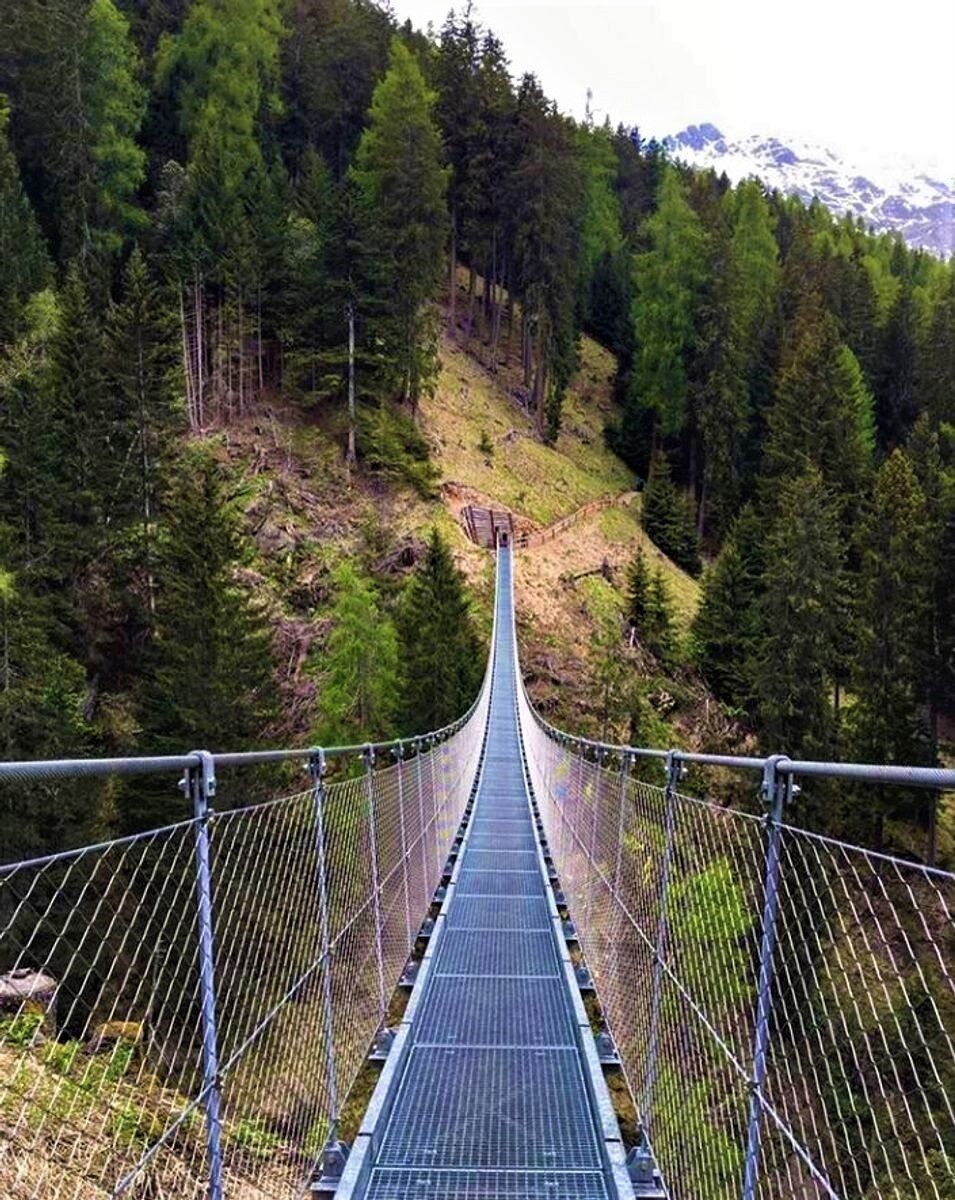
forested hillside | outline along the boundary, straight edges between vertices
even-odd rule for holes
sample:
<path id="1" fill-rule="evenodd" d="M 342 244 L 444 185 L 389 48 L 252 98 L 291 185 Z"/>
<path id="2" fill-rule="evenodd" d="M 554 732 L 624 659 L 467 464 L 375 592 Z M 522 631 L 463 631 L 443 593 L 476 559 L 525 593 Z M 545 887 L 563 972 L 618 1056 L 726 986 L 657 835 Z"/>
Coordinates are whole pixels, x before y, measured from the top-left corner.
<path id="1" fill-rule="evenodd" d="M 560 445 L 585 332 L 616 357 L 616 405 L 600 434 L 626 464 L 610 474 L 643 483 L 642 526 L 660 552 L 703 584 L 693 628 L 674 611 L 675 574 L 629 526 L 603 529 L 632 561 L 629 580 L 596 597 L 590 708 L 616 737 L 660 734 L 648 681 L 668 677 L 697 697 L 710 688 L 738 737 L 795 755 L 932 763 L 955 718 L 955 266 L 760 186 L 678 168 L 631 126 L 599 127 L 563 117 L 532 75 L 513 80 L 503 46 L 468 7 L 431 39 L 369 0 L 7 0 L 0 61 L 0 581 L 3 671 L 0 740 L 6 758 L 237 747 L 288 737 L 344 741 L 414 732 L 457 716 L 482 674 L 481 633 L 443 531 L 409 540 L 399 507 L 436 499 L 437 418 L 442 336 L 532 424 L 538 446 Z M 152 814 L 119 794 L 23 813 L 2 838 L 12 852 L 140 823 Z M 895 835 L 935 855 L 935 815 L 924 802 L 899 793 L 856 818 L 878 842 Z M 524 490 L 504 499 L 537 519 L 551 519 Z M 503 454 L 481 431 L 484 460 Z"/>

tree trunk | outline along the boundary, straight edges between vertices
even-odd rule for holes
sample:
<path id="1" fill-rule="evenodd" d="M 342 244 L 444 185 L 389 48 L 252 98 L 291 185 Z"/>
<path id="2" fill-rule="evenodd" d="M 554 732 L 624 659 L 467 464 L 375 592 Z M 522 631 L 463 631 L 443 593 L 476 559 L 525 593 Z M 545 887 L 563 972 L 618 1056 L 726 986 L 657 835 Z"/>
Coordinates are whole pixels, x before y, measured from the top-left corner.
<path id="1" fill-rule="evenodd" d="M 466 335 L 469 342 L 473 335 L 475 320 L 476 294 L 476 271 L 473 265 L 469 269 L 469 308 Z"/>
<path id="2" fill-rule="evenodd" d="M 355 467 L 357 459 L 356 450 L 356 435 L 355 424 L 356 418 L 355 395 L 355 344 L 354 307 L 350 303 L 347 310 L 348 326 L 348 442 L 346 456 L 346 466 L 350 475 L 351 470 Z"/>
<path id="3" fill-rule="evenodd" d="M 264 362 L 263 347 L 262 324 L 262 303 L 261 280 L 259 280 L 257 291 L 257 330 L 256 334 L 257 340 L 256 352 L 258 367 L 258 383 L 259 393 L 264 392 Z"/>
<path id="4" fill-rule="evenodd" d="M 449 324 L 451 337 L 456 340 L 456 312 L 457 306 L 456 302 L 457 294 L 456 278 L 457 256 L 457 229 L 456 214 L 452 208 L 451 221 L 450 266 L 449 277 Z"/>
<path id="5" fill-rule="evenodd" d="M 494 298 L 492 320 L 492 328 L 490 342 L 489 368 L 492 373 L 497 373 L 500 341 L 502 311 L 504 299 L 501 286 L 498 286 Z"/>
<path id="6" fill-rule="evenodd" d="M 194 316 L 196 332 L 196 368 L 197 380 L 196 401 L 197 428 L 201 430 L 204 426 L 204 357 L 202 285 L 197 270 L 195 275 L 194 306 Z"/>
<path id="7" fill-rule="evenodd" d="M 179 306 L 183 364 L 184 377 L 187 407 L 187 418 L 190 430 L 194 431 L 197 424 L 192 356 L 190 352 L 183 289 L 181 282 L 179 288 Z"/>
<path id="8" fill-rule="evenodd" d="M 151 467 L 149 453 L 149 441 L 147 425 L 147 405 L 144 356 L 142 330 L 140 329 L 137 341 L 137 384 L 139 407 L 139 430 L 140 444 L 143 556 L 146 575 L 147 606 L 151 615 L 155 615 L 155 581 L 152 562 L 151 535 L 151 504 L 150 485 Z"/>

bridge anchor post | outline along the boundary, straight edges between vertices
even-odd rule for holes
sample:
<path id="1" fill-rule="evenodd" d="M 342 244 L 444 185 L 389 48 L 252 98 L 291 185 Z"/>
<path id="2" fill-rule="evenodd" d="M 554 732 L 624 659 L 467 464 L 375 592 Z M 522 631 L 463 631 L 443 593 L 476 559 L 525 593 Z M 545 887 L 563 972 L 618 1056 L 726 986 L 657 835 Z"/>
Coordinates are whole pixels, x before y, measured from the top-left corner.
<path id="1" fill-rule="evenodd" d="M 223 1200 L 223 1183 L 221 1085 L 218 1056 L 217 1007 L 214 955 L 214 913 L 211 856 L 210 819 L 213 815 L 212 802 L 217 790 L 213 757 L 208 751 L 193 751 L 198 763 L 188 768 L 179 784 L 180 789 L 192 803 L 195 827 L 199 983 L 202 1035 L 203 1085 L 209 1177 L 208 1200 Z"/>

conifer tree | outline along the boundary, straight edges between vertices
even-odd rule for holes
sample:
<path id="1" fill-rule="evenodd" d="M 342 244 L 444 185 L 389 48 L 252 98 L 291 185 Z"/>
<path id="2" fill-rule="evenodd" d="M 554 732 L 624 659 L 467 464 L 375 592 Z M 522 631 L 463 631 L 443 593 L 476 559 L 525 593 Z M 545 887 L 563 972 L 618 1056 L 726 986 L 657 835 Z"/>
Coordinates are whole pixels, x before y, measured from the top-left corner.
<path id="1" fill-rule="evenodd" d="M 643 550 L 639 549 L 631 566 L 628 577 L 627 614 L 631 627 L 639 632 L 644 626 L 648 610 L 651 579 L 651 571 Z"/>
<path id="2" fill-rule="evenodd" d="M 905 452 L 897 448 L 880 468 L 875 479 L 871 509 L 860 532 L 861 564 L 859 604 L 860 614 L 860 643 L 854 678 L 857 701 L 852 711 L 857 751 L 865 761 L 911 763 L 924 762 L 931 758 L 927 720 L 926 633 L 931 624 L 932 568 L 926 553 L 930 545 L 929 516 L 925 496 Z"/>
<path id="3" fill-rule="evenodd" d="M 112 0 L 24 0 L 13 15 L 11 43 L 20 67 L 16 72 L 15 118 L 20 122 L 23 151 L 38 192 L 49 193 L 52 203 L 46 208 L 47 227 L 57 240 L 61 261 L 113 252 L 144 223 L 136 196 L 145 176 L 145 156 L 137 141 L 145 110 L 145 91 L 139 81 L 138 55 L 126 19 Z"/>
<path id="4" fill-rule="evenodd" d="M 91 0 L 85 51 L 88 76 L 86 122 L 91 131 L 90 157 L 92 161 L 91 200 L 87 219 L 93 251 L 118 252 L 128 238 L 144 227 L 145 217 L 137 202 L 137 194 L 145 176 L 145 154 L 137 141 L 146 108 L 146 93 L 139 80 L 139 56 L 130 35 L 129 22 L 112 0 Z"/>
<path id="5" fill-rule="evenodd" d="M 189 452 L 179 464 L 162 499 L 164 515 L 162 542 L 158 549 L 156 608 L 153 639 L 142 702 L 142 745 L 153 753 L 180 753 L 191 748 L 247 747 L 263 738 L 275 705 L 269 640 L 261 607 L 235 577 L 243 558 L 234 500 L 220 466 L 199 447 Z"/>
<path id="6" fill-rule="evenodd" d="M 580 193 L 583 183 L 575 129 L 545 96 L 535 76 L 527 75 L 521 81 L 516 103 L 513 153 L 515 161 L 506 198 L 513 214 L 514 283 L 522 304 L 521 350 L 525 384 L 540 436 L 547 442 L 555 441 L 559 431 L 564 394 L 578 363 L 578 291 L 580 275 Z"/>
<path id="7" fill-rule="evenodd" d="M 158 513 L 158 492 L 171 453 L 170 438 L 178 422 L 174 408 L 173 378 L 177 356 L 160 292 L 152 280 L 140 249 L 134 250 L 124 273 L 122 299 L 111 307 L 106 332 L 108 355 L 107 369 L 120 436 L 110 440 L 123 461 L 123 472 L 110 517 L 131 527 L 132 570 L 141 572 L 145 607 L 151 612 L 155 606 L 156 525 Z"/>
<path id="8" fill-rule="evenodd" d="M 699 573 L 701 566 L 699 544 L 690 503 L 671 478 L 669 462 L 663 455 L 656 455 L 651 462 L 649 475 L 643 494 L 642 521 L 647 533 L 665 554 L 685 570 L 694 575 Z"/>
<path id="9" fill-rule="evenodd" d="M 756 607 L 763 562 L 761 551 L 761 524 L 753 509 L 747 508 L 734 522 L 717 557 L 704 576 L 700 604 L 693 625 L 698 664 L 709 685 L 718 697 L 735 708 L 744 709 L 752 696 L 750 669 L 754 656 L 757 631 Z"/>
<path id="10" fill-rule="evenodd" d="M 442 727 L 463 714 L 476 697 L 483 672 L 483 653 L 474 626 L 463 578 L 455 566 L 447 544 L 436 528 L 431 535 L 425 560 L 408 584 L 401 605 L 398 626 L 404 675 L 403 728 L 408 733 L 420 733 Z"/>
<path id="11" fill-rule="evenodd" d="M 686 418 L 686 356 L 694 344 L 694 302 L 704 279 L 708 235 L 690 205 L 676 169 L 669 166 L 662 175 L 656 212 L 647 220 L 644 233 L 651 248 L 636 258 L 635 330 L 637 350 L 629 408 L 647 409 L 654 413 L 659 430 L 665 437 L 681 432 Z"/>
<path id="12" fill-rule="evenodd" d="M 9 108 L 5 97 L 0 94 L 0 350 L 12 342 L 21 330 L 23 307 L 29 296 L 45 287 L 49 281 L 50 269 L 47 252 L 31 207 L 22 187 L 18 165 L 8 139 Z"/>
<path id="13" fill-rule="evenodd" d="M 334 581 L 337 591 L 332 617 L 333 625 L 319 666 L 321 670 L 316 738 L 324 745 L 337 745 L 386 740 L 393 735 L 399 697 L 399 680 L 397 638 L 392 622 L 380 609 L 370 584 L 360 576 L 350 564 L 345 563 L 335 572 Z"/>
<path id="14" fill-rule="evenodd" d="M 845 556 L 836 506 L 819 470 L 809 465 L 802 474 L 786 479 L 780 484 L 775 518 L 765 537 L 765 557 L 758 604 L 759 633 L 750 667 L 752 688 L 758 704 L 764 746 L 793 755 L 832 757 L 835 731 L 831 692 L 844 634 L 845 610 L 843 574 Z"/>
<path id="15" fill-rule="evenodd" d="M 278 87 L 279 52 L 283 30 L 280 0 L 193 0 L 179 34 L 162 39 L 156 57 L 157 88 L 163 101 L 178 110 L 178 137 L 169 149 L 187 169 L 167 164 L 160 206 L 160 223 L 169 269 L 179 288 L 183 366 L 189 424 L 200 430 L 212 419 L 244 410 L 247 399 L 260 387 L 261 344 L 257 369 L 247 354 L 252 333 L 261 334 L 261 324 L 250 310 L 259 310 L 267 259 L 280 257 L 281 229 L 268 232 L 279 244 L 278 249 L 265 245 L 257 212 L 275 208 L 277 179 L 267 165 L 262 145 L 268 128 L 282 110 Z"/>
<path id="16" fill-rule="evenodd" d="M 402 397 L 415 412 L 420 395 L 432 386 L 437 370 L 437 316 L 433 298 L 444 263 L 447 171 L 441 164 L 440 136 L 432 115 L 434 99 L 411 52 L 397 39 L 393 42 L 388 72 L 375 89 L 367 127 L 357 148 L 353 171 L 383 270 L 383 297 L 389 301 L 396 331 L 391 351 L 395 359 Z"/>
<path id="17" fill-rule="evenodd" d="M 918 306 L 911 281 L 904 278 L 883 331 L 879 351 L 877 376 L 875 390 L 877 423 L 880 449 L 885 453 L 904 443 L 917 417 L 918 403 L 916 384 L 918 329 Z"/>
<path id="18" fill-rule="evenodd" d="M 290 31 L 282 46 L 282 74 L 286 115 L 283 137 L 290 160 L 296 160 L 310 145 L 322 156 L 337 184 L 345 177 L 364 126 L 375 85 L 387 69 L 391 43 L 394 36 L 394 18 L 387 8 L 374 3 L 353 3 L 342 0 L 311 0 L 286 7 Z"/>
<path id="19" fill-rule="evenodd" d="M 661 660 L 668 662 L 673 658 L 676 648 L 672 600 L 669 589 L 662 567 L 657 566 L 650 578 L 645 619 L 646 639 L 650 647 Z"/>
<path id="20" fill-rule="evenodd" d="M 767 471 L 773 476 L 801 473 L 810 464 L 818 468 L 827 486 L 844 499 L 844 509 L 865 490 L 875 446 L 872 400 L 854 354 L 840 341 L 835 323 L 828 313 L 803 312 L 797 325 L 794 347 L 778 376 L 774 403 L 768 415 L 768 431 L 765 448 Z"/>
<path id="21" fill-rule="evenodd" d="M 108 387 L 103 327 L 90 295 L 84 273 L 74 264 L 61 291 L 56 332 L 51 341 L 48 379 L 53 463 L 46 527 L 41 534 L 51 552 L 48 567 L 52 587 L 69 580 L 70 590 L 62 603 L 74 606 L 80 594 L 74 590 L 80 577 L 95 569 L 101 551 L 114 531 L 109 522 L 118 482 L 123 472 L 125 445 L 116 437 L 118 416 Z M 73 621 L 83 624 L 77 613 Z"/>
<path id="22" fill-rule="evenodd" d="M 918 351 L 916 376 L 919 402 L 924 405 L 936 427 L 944 423 L 955 426 L 955 262 L 950 261 L 944 272 L 943 281 L 931 310 Z"/>
<path id="23" fill-rule="evenodd" d="M 448 201 L 450 213 L 450 243 L 449 314 L 452 337 L 456 333 L 457 267 L 459 255 L 463 252 L 472 263 L 472 299 L 477 244 L 480 237 L 479 221 L 482 199 L 480 188 L 481 157 L 487 132 L 484 126 L 479 78 L 480 62 L 480 30 L 472 15 L 472 4 L 467 2 L 460 16 L 451 11 L 442 27 L 434 70 L 436 86 L 435 116 L 443 132 L 445 158 L 449 165 Z"/>

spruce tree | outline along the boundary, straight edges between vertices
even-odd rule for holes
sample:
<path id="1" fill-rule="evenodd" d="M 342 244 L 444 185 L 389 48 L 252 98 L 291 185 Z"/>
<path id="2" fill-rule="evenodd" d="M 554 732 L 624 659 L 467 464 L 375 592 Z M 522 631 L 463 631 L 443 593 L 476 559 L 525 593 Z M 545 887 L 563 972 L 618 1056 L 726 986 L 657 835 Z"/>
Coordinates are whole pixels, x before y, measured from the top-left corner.
<path id="1" fill-rule="evenodd" d="M 672 480 L 668 460 L 662 455 L 658 455 L 652 460 L 646 486 L 643 493 L 642 522 L 647 533 L 665 554 L 690 574 L 697 575 L 701 568 L 700 552 L 691 503 Z"/>
<path id="2" fill-rule="evenodd" d="M 527 74 L 521 81 L 516 102 L 513 139 L 514 164 L 505 196 L 513 217 L 514 284 L 522 305 L 521 344 L 524 383 L 541 439 L 552 443 L 559 434 L 564 393 L 578 364 L 578 290 L 580 277 L 581 219 L 580 194 L 584 184 L 575 129 L 545 96 L 536 77 Z"/>
<path id="3" fill-rule="evenodd" d="M 832 757 L 835 731 L 831 694 L 844 633 L 844 546 L 840 533 L 837 507 L 818 469 L 810 465 L 802 474 L 785 480 L 779 485 L 775 518 L 765 537 L 765 558 L 758 605 L 759 631 L 750 666 L 751 687 L 757 700 L 764 749 L 804 757 Z"/>
<path id="4" fill-rule="evenodd" d="M 402 726 L 407 733 L 420 733 L 442 727 L 463 714 L 476 697 L 483 672 L 483 652 L 475 630 L 463 577 L 455 566 L 447 544 L 436 528 L 432 533 L 424 561 L 407 585 L 401 603 L 398 624 L 403 674 Z"/>
<path id="5" fill-rule="evenodd" d="M 337 594 L 332 614 L 333 625 L 321 660 L 316 738 L 323 745 L 340 745 L 386 740 L 393 735 L 399 700 L 398 644 L 394 627 L 388 616 L 381 611 L 371 586 L 346 562 L 335 572 L 334 579 Z"/>
<path id="6" fill-rule="evenodd" d="M 651 579 L 651 571 L 643 550 L 639 549 L 631 566 L 628 578 L 627 615 L 631 628 L 638 631 L 643 630 L 648 609 Z"/>
<path id="7" fill-rule="evenodd" d="M 916 377 L 919 401 L 929 413 L 932 423 L 937 427 L 945 423 L 955 426 L 955 261 L 950 261 L 944 271 L 943 280 L 927 321 L 918 348 Z"/>
<path id="8" fill-rule="evenodd" d="M 761 550 L 762 526 L 754 511 L 748 507 L 733 524 L 716 559 L 704 574 L 700 604 L 692 628 L 698 664 L 708 684 L 719 698 L 736 709 L 745 709 L 752 696 L 751 664 L 753 659 L 757 629 L 756 607 L 763 561 Z"/>
<path id="9" fill-rule="evenodd" d="M 151 612 L 155 606 L 156 530 L 160 484 L 172 453 L 171 438 L 179 423 L 175 409 L 174 380 L 176 350 L 160 291 L 153 281 L 140 249 L 134 250 L 124 273 L 122 299 L 111 307 L 106 330 L 108 357 L 107 370 L 119 436 L 113 440 L 125 466 L 111 508 L 111 519 L 129 527 L 130 565 L 142 590 L 144 606 Z"/>
<path id="10" fill-rule="evenodd" d="M 765 454 L 767 472 L 773 477 L 800 474 L 809 464 L 818 468 L 826 485 L 842 499 L 844 516 L 866 487 L 875 446 L 872 400 L 855 356 L 840 340 L 835 322 L 829 314 L 806 310 L 799 317 L 795 328 L 794 345 L 777 378 L 775 400 L 769 412 Z"/>
<path id="11" fill-rule="evenodd" d="M 145 178 L 145 153 L 137 142 L 146 107 L 146 92 L 139 80 L 140 68 L 138 53 L 130 35 L 128 20 L 112 0 L 92 0 L 88 13 L 88 30 L 84 49 L 89 80 L 87 87 L 86 122 L 90 130 L 92 175 L 90 182 L 89 231 L 93 251 L 112 254 L 120 250 L 128 238 L 145 227 L 145 217 L 137 201 L 137 193 Z"/>
<path id="12" fill-rule="evenodd" d="M 243 556 L 234 501 L 220 466 L 199 446 L 182 457 L 162 498 L 164 518 L 157 565 L 157 590 L 154 632 L 142 700 L 142 745 L 145 752 L 180 753 L 193 748 L 246 748 L 262 741 L 275 707 L 275 690 L 268 634 L 261 606 L 235 577 Z"/>
<path id="13" fill-rule="evenodd" d="M 932 570 L 929 516 L 925 496 L 906 453 L 897 448 L 879 469 L 875 480 L 871 508 L 858 535 L 861 554 L 859 598 L 860 638 L 853 680 L 856 702 L 852 711 L 855 752 L 865 761 L 912 764 L 932 761 L 928 721 L 928 668 L 926 638 L 932 624 Z"/>
<path id="14" fill-rule="evenodd" d="M 904 278 L 882 334 L 878 357 L 878 366 L 875 390 L 877 423 L 880 449 L 886 453 L 905 442 L 917 417 L 919 400 L 916 390 L 917 353 L 919 316 L 918 304 L 911 281 Z"/>
<path id="15" fill-rule="evenodd" d="M 638 350 L 634 370 L 629 409 L 649 409 L 654 414 L 659 430 L 665 437 L 681 432 L 686 418 L 686 356 L 695 343 L 694 303 L 704 280 L 708 238 L 701 221 L 690 206 L 676 168 L 667 167 L 660 183 L 657 209 L 647 221 L 644 230 L 650 249 L 636 257 L 635 333 Z"/>
<path id="16" fill-rule="evenodd" d="M 61 261 L 113 253 L 144 223 L 136 196 L 145 177 L 145 156 L 137 141 L 145 110 L 146 93 L 139 80 L 139 61 L 126 18 L 112 0 L 26 0 L 16 8 L 11 25 L 11 46 L 17 57 L 15 111 L 23 153 L 37 193 L 50 196 L 45 208 L 46 228 L 56 240 Z"/>
<path id="17" fill-rule="evenodd" d="M 665 663 L 671 661 L 676 651 L 676 636 L 674 625 L 673 607 L 669 589 L 662 567 L 657 566 L 650 578 L 645 619 L 646 641 L 655 654 Z"/>
<path id="18" fill-rule="evenodd" d="M 9 108 L 5 97 L 0 94 L 0 350 L 11 343 L 22 330 L 23 307 L 29 296 L 49 283 L 50 267 L 47 252 L 31 207 L 22 187 L 18 165 L 8 139 Z"/>
<path id="19" fill-rule="evenodd" d="M 416 411 L 418 398 L 432 386 L 437 372 L 437 314 L 433 300 L 444 262 L 447 172 L 441 164 L 441 137 L 433 119 L 434 99 L 411 52 L 397 39 L 393 42 L 388 72 L 375 89 L 367 127 L 357 148 L 353 170 L 382 269 L 382 299 L 388 302 L 394 322 L 394 340 L 389 352 L 394 356 L 402 398 Z"/>

